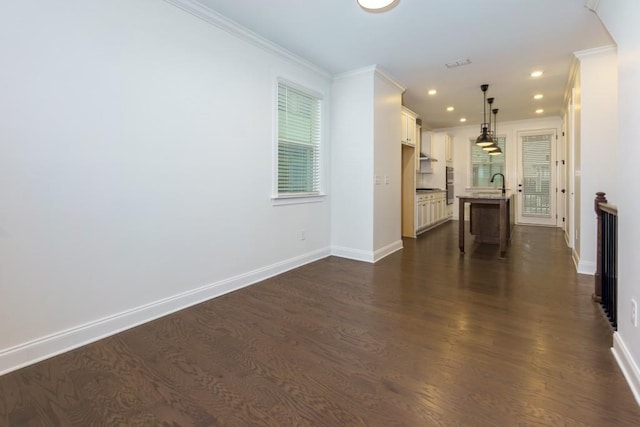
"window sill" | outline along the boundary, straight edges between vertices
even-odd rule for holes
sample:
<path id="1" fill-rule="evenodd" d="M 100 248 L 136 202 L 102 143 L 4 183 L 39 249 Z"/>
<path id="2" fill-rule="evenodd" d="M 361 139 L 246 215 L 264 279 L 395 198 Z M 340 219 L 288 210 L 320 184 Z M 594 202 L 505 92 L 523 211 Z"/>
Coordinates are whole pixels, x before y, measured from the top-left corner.
<path id="1" fill-rule="evenodd" d="M 291 205 L 298 204 L 315 203 L 319 203 L 324 201 L 326 197 L 323 193 L 318 195 L 292 196 L 285 197 L 281 196 L 280 197 L 276 196 L 272 197 L 272 205 L 274 206 Z"/>

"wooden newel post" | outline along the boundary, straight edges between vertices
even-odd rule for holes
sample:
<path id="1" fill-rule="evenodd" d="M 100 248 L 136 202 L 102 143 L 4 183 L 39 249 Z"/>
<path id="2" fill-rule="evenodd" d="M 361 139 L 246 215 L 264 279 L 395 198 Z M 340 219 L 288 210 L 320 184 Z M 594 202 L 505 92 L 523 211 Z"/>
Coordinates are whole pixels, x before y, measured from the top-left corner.
<path id="1" fill-rule="evenodd" d="M 602 298 L 602 273 L 601 269 L 602 259 L 602 211 L 599 205 L 601 203 L 608 203 L 604 192 L 597 192 L 594 202 L 594 208 L 597 218 L 597 249 L 596 270 L 594 280 L 594 293 L 592 297 L 595 302 L 600 302 Z"/>

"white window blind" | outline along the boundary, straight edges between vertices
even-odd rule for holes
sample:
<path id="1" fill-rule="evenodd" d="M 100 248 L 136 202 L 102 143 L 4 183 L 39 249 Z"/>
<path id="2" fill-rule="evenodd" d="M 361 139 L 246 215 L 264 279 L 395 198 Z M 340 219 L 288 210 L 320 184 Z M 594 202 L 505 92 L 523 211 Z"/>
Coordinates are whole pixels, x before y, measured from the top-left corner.
<path id="1" fill-rule="evenodd" d="M 523 188 L 523 215 L 534 215 L 551 216 L 550 204 L 551 164 L 550 160 L 551 154 L 551 134 L 541 134 L 539 135 L 522 136 Z"/>
<path id="2" fill-rule="evenodd" d="M 277 190 L 278 196 L 283 197 L 317 195 L 320 191 L 320 157 L 321 103 L 320 99 L 280 82 L 278 86 L 278 111 Z"/>
<path id="3" fill-rule="evenodd" d="M 489 179 L 496 173 L 500 173 L 505 174 L 505 160 L 506 150 L 505 137 L 497 137 L 497 144 L 503 152 L 503 155 L 490 156 L 488 152 L 479 147 L 475 143 L 475 139 L 471 139 L 471 158 L 472 180 L 472 187 L 501 187 L 502 183 L 501 179 L 495 180 L 492 184 Z"/>

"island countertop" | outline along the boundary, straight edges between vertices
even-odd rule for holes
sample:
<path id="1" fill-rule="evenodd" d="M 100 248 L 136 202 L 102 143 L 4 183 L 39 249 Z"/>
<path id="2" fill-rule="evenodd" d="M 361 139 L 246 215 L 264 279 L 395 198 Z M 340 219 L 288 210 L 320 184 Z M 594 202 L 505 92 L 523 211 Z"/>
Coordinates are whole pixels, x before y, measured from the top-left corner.
<path id="1" fill-rule="evenodd" d="M 512 191 L 507 191 L 505 195 L 502 195 L 501 192 L 479 191 L 480 192 L 469 192 L 461 194 L 455 197 L 462 199 L 481 199 L 502 200 L 509 200 L 513 195 Z"/>

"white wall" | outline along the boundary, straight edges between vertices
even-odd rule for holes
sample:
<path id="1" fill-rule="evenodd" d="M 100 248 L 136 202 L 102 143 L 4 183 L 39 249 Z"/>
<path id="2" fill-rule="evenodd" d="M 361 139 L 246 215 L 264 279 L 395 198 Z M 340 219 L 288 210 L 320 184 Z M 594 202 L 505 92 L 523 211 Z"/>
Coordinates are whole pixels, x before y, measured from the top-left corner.
<path id="1" fill-rule="evenodd" d="M 580 97 L 579 168 L 580 174 L 576 181 L 579 186 L 579 228 L 579 255 L 578 272 L 586 274 L 594 274 L 596 266 L 596 251 L 597 241 L 596 218 L 593 203 L 597 191 L 605 191 L 609 200 L 616 204 L 615 179 L 617 144 L 617 64 L 615 47 L 610 46 L 576 53 L 580 63 Z"/>
<path id="2" fill-rule="evenodd" d="M 401 120 L 402 88 L 385 74 L 376 72 L 374 82 L 374 175 L 382 178 L 379 185 L 374 186 L 374 243 L 373 248 L 376 260 L 402 248 L 401 233 L 402 212 L 401 189 Z"/>
<path id="3" fill-rule="evenodd" d="M 618 330 L 614 336 L 614 353 L 630 384 L 640 404 L 640 328 L 630 323 L 631 300 L 640 301 L 640 264 L 638 260 L 640 236 L 640 199 L 635 194 L 635 186 L 640 177 L 640 169 L 637 162 L 640 157 L 640 145 L 637 140 L 640 133 L 640 122 L 637 118 L 640 114 L 640 29 L 637 24 L 640 20 L 640 3 L 635 0 L 601 0 L 597 13 L 617 44 L 618 58 L 618 137 L 616 203 L 619 211 L 618 222 L 618 247 L 619 251 L 618 266 Z"/>
<path id="4" fill-rule="evenodd" d="M 498 135 L 506 137 L 506 163 L 505 184 L 506 188 L 515 191 L 517 190 L 517 138 L 518 132 L 546 129 L 555 129 L 560 133 L 562 124 L 560 118 L 545 118 L 539 119 L 505 122 L 499 122 Z M 438 133 L 447 133 L 452 137 L 453 153 L 454 180 L 455 196 L 464 193 L 466 188 L 471 187 L 471 167 L 470 163 L 471 147 L 470 139 L 477 139 L 479 125 L 468 126 L 437 130 Z M 453 206 L 453 219 L 458 219 L 457 199 Z"/>
<path id="5" fill-rule="evenodd" d="M 377 67 L 373 66 L 336 76 L 333 83 L 332 126 L 332 254 L 368 262 L 374 262 L 402 247 L 401 234 L 401 168 L 400 119 L 402 87 Z"/>
<path id="6" fill-rule="evenodd" d="M 367 69 L 335 76 L 332 88 L 332 140 L 336 142 L 332 148 L 332 186 L 331 237 L 334 254 L 354 259 L 369 260 L 373 258 L 373 219 L 374 155 L 374 126 L 373 105 L 374 69 Z"/>
<path id="7" fill-rule="evenodd" d="M 2 52 L 0 112 L 0 333 L 0 373 L 60 351 L 329 254 L 330 210 L 329 201 L 287 206 L 271 205 L 275 80 L 280 75 L 323 94 L 330 105 L 330 80 L 325 74 L 233 36 L 165 2 L 154 0 L 67 0 L 0 3 L 0 48 Z M 324 161 L 328 160 L 330 145 L 327 137 Z M 304 228 L 307 240 L 299 239 Z"/>

